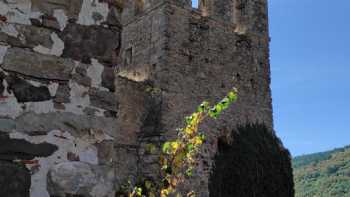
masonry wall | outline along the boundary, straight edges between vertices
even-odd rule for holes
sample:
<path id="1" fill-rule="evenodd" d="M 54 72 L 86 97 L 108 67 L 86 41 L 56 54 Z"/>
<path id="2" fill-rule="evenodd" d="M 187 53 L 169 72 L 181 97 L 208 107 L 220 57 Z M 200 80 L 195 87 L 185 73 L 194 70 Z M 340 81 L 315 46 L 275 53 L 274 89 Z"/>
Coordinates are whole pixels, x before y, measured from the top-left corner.
<path id="1" fill-rule="evenodd" d="M 128 180 L 134 183 L 141 181 L 140 177 L 155 181 L 159 180 L 159 155 L 161 144 L 165 141 L 176 137 L 176 128 L 183 126 L 183 118 L 192 113 L 202 101 L 216 102 L 235 86 L 239 89 L 239 101 L 222 115 L 220 119 L 206 122 L 201 129 L 209 137 L 200 155 L 198 170 L 193 178 L 183 185 L 182 190 L 186 191 L 194 189 L 200 197 L 219 196 L 227 191 L 214 184 L 212 180 L 219 182 L 228 165 L 223 161 L 232 154 L 242 155 L 246 148 L 221 150 L 222 139 L 231 147 L 241 146 L 239 141 L 248 137 L 236 134 L 244 131 L 240 126 L 258 123 L 266 128 L 262 136 L 257 135 L 256 141 L 263 140 L 266 136 L 272 139 L 274 147 L 258 146 L 264 154 L 272 156 L 265 162 L 272 161 L 271 169 L 282 169 L 286 173 L 270 180 L 282 189 L 287 196 L 292 196 L 292 184 L 290 175 L 289 154 L 274 135 L 273 126 L 270 84 L 268 27 L 267 22 L 267 2 L 263 0 L 240 1 L 226 0 L 202 0 L 199 9 L 192 9 L 190 0 L 128 0 L 122 1 L 102 0 L 18 0 L 8 1 L 0 0 L 0 169 L 21 175 L 23 178 L 9 180 L 9 174 L 0 174 L 0 183 L 5 189 L 0 190 L 0 196 L 62 197 L 69 196 L 103 197 L 114 196 Z M 267 170 L 265 165 L 248 165 L 245 171 Z M 147 151 L 149 144 L 159 147 L 154 152 Z M 257 177 L 255 184 L 264 181 Z M 272 184 L 266 191 L 272 192 Z M 240 166 L 240 161 L 234 164 Z"/>
<path id="2" fill-rule="evenodd" d="M 202 129 L 209 137 L 201 156 L 202 160 L 196 179 L 190 181 L 202 196 L 208 196 L 208 190 L 205 189 L 208 184 L 208 178 L 214 165 L 213 158 L 217 150 L 217 139 L 221 136 L 228 136 L 237 126 L 252 123 L 261 123 L 273 129 L 270 84 L 270 77 L 268 53 L 268 38 L 264 35 L 259 35 L 249 32 L 242 34 L 235 32 L 235 25 L 219 19 L 203 17 L 196 11 L 191 13 L 181 8 L 172 5 L 173 14 L 170 18 L 170 30 L 168 58 L 167 66 L 163 68 L 161 86 L 170 91 L 168 99 L 174 107 L 163 112 L 166 129 L 173 131 L 176 125 L 181 125 L 183 115 L 191 113 L 200 102 L 207 99 L 213 104 L 221 98 L 233 87 L 239 88 L 239 101 L 218 120 L 214 123 L 207 123 Z"/>
<path id="3" fill-rule="evenodd" d="M 272 169 L 282 169 L 288 172 L 278 177 L 271 177 L 271 181 L 280 183 L 280 190 L 288 196 L 293 196 L 289 153 L 283 147 L 275 136 L 273 129 L 272 106 L 270 83 L 269 44 L 267 17 L 267 2 L 262 0 L 252 1 L 213 1 L 206 3 L 212 7 L 204 8 L 202 3 L 200 9 L 192 9 L 189 2 L 177 1 L 146 1 L 144 9 L 135 12 L 133 4 L 127 11 L 127 22 L 123 23 L 122 57 L 123 61 L 121 68 L 124 77 L 129 80 L 145 84 L 159 91 L 160 111 L 154 126 L 160 132 L 154 132 L 153 142 L 161 141 L 176 138 L 176 128 L 183 126 L 183 117 L 192 113 L 203 100 L 207 100 L 212 103 L 216 102 L 235 86 L 239 89 L 239 101 L 219 119 L 215 121 L 208 121 L 201 129 L 209 138 L 202 151 L 197 173 L 183 187 L 184 191 L 195 190 L 199 196 L 220 196 L 210 180 L 225 170 L 213 172 L 216 165 L 225 169 L 221 162 L 214 159 L 218 153 L 219 139 L 224 138 L 232 142 L 230 136 L 240 132 L 237 128 L 247 126 L 251 124 L 261 124 L 270 131 L 261 136 L 272 138 L 275 142 L 274 149 L 281 154 L 272 156 L 271 160 L 277 160 L 271 165 Z M 157 168 L 147 164 L 138 167 L 138 175 L 157 175 Z M 143 137 L 142 123 L 137 128 L 134 142 L 139 143 L 138 147 L 142 150 Z M 148 161 L 155 166 L 157 160 L 152 160 L 153 155 L 146 155 L 138 154 L 139 164 Z M 250 165 L 245 172 L 258 170 L 260 168 L 274 173 L 265 166 Z M 256 191 L 258 195 L 264 196 L 273 190 L 272 186 L 264 191 Z M 266 155 L 272 154 L 267 147 L 260 152 L 266 151 Z M 148 114 L 138 112 L 140 120 L 146 118 L 139 114 Z M 261 177 L 256 179 L 257 183 L 263 181 Z M 279 157 L 283 158 L 285 163 L 279 162 Z M 256 141 L 264 139 L 258 135 Z M 235 154 L 232 150 L 227 156 Z M 256 160 L 252 159 L 253 164 L 260 161 Z M 148 46 L 146 50 L 139 46 Z M 245 8 L 240 5 L 246 2 Z M 242 179 L 242 186 L 246 183 Z M 237 155 L 243 154 L 237 151 Z M 246 196 L 256 195 L 253 193 Z"/>
<path id="4" fill-rule="evenodd" d="M 115 93 L 115 79 L 114 68 L 118 62 L 118 50 L 120 46 L 120 32 L 119 13 L 117 5 L 107 2 L 84 0 L 18 0 L 8 1 L 0 0 L 0 132 L 2 137 L 0 141 L 0 163 L 1 169 L 0 182 L 0 196 L 21 196 L 41 197 L 74 195 L 89 196 L 111 196 L 114 189 L 114 178 L 113 141 L 117 138 L 116 123 L 118 104 Z M 24 178 L 10 178 L 11 174 Z M 19 169 L 15 166 L 25 166 L 27 170 L 23 167 Z"/>

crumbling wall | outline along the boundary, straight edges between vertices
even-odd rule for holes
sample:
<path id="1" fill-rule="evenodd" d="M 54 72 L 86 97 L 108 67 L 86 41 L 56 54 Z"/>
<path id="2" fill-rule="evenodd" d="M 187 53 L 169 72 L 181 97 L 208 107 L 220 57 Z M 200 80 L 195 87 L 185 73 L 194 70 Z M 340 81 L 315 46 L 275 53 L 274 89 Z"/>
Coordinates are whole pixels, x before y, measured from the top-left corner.
<path id="1" fill-rule="evenodd" d="M 0 131 L 2 136 L 0 146 L 0 171 L 7 171 L 0 174 L 1 189 L 0 196 L 22 196 L 41 197 L 77 195 L 86 196 L 113 196 L 114 184 L 114 178 L 113 141 L 118 137 L 116 120 L 117 118 L 118 104 L 115 93 L 115 78 L 114 71 L 118 61 L 118 51 L 120 47 L 120 25 L 119 21 L 120 9 L 110 1 L 80 0 L 0 0 Z M 23 170 L 24 164 L 29 171 Z M 13 176 L 24 178 L 11 178 Z"/>
<path id="2" fill-rule="evenodd" d="M 211 195 L 209 178 L 215 165 L 214 158 L 218 150 L 218 139 L 224 136 L 230 136 L 232 130 L 236 129 L 237 125 L 245 125 L 251 123 L 265 124 L 272 136 L 273 134 L 272 103 L 270 85 L 269 42 L 267 19 L 267 1 L 263 0 L 247 1 L 225 1 L 209 0 L 205 2 L 201 1 L 199 9 L 191 9 L 191 5 L 182 1 L 146 1 L 149 5 L 135 11 L 133 5 L 127 10 L 126 19 L 123 18 L 122 61 L 121 68 L 123 75 L 134 82 L 149 83 L 155 89 L 160 91 L 161 102 L 158 127 L 161 132 L 159 140 L 172 139 L 176 137 L 176 128 L 183 126 L 183 117 L 192 113 L 203 100 L 207 100 L 213 103 L 222 97 L 234 86 L 239 89 L 239 101 L 218 120 L 205 123 L 201 129 L 208 137 L 201 154 L 198 169 L 193 178 L 186 183 L 188 191 L 194 189 L 198 195 L 203 197 Z M 279 184 L 292 187 L 289 176 Z M 138 170 L 141 175 L 144 170 L 150 170 L 144 166 Z M 290 168 L 286 165 L 280 167 L 290 172 Z M 288 155 L 281 153 L 284 158 L 289 161 Z M 205 13 L 204 5 L 209 6 Z M 141 126 L 136 131 L 141 132 Z M 149 157 L 140 157 L 144 160 Z M 153 174 L 158 173 L 154 169 Z M 272 191 L 272 187 L 266 189 Z"/>
<path id="3" fill-rule="evenodd" d="M 207 142 L 204 146 L 197 172 L 189 183 L 188 189 L 196 189 L 199 196 L 209 196 L 208 181 L 214 163 L 213 158 L 217 151 L 217 139 L 223 136 L 229 135 L 229 131 L 233 130 L 237 125 L 257 122 L 266 124 L 271 131 L 273 127 L 270 82 L 269 57 L 268 46 L 269 42 L 267 32 L 261 31 L 252 31 L 244 33 L 236 31 L 236 24 L 210 16 L 204 16 L 198 11 L 191 11 L 175 5 L 171 5 L 167 7 L 168 12 L 167 29 L 168 34 L 167 47 L 164 52 L 167 58 L 164 65 L 160 65 L 154 77 L 156 82 L 163 91 L 162 112 L 162 131 L 167 131 L 166 138 L 174 138 L 176 128 L 183 124 L 183 117 L 194 111 L 196 106 L 204 100 L 209 100 L 212 104 L 220 99 L 234 86 L 239 89 L 239 100 L 234 106 L 225 112 L 219 120 L 207 122 L 201 129 L 208 137 Z M 258 13 L 255 17 L 265 18 Z"/>
<path id="4" fill-rule="evenodd" d="M 23 174 L 24 179 L 11 179 L 4 181 L 9 174 L 0 174 L 0 181 L 4 190 L 0 190 L 0 196 L 10 196 L 14 185 L 18 185 L 18 192 L 11 195 L 38 197 L 54 196 L 61 197 L 71 196 L 98 197 L 113 196 L 129 179 L 133 184 L 141 177 L 156 181 L 160 179 L 159 162 L 160 145 L 165 141 L 176 137 L 176 128 L 181 127 L 185 116 L 191 114 L 204 99 L 216 103 L 234 86 L 239 89 L 239 101 L 217 120 L 206 122 L 201 129 L 208 137 L 199 159 L 198 169 L 193 178 L 186 183 L 184 190 L 194 189 L 200 197 L 208 197 L 216 194 L 217 187 L 210 182 L 224 172 L 215 167 L 226 168 L 225 162 L 216 158 L 221 145 L 220 139 L 230 137 L 237 126 L 253 123 L 264 124 L 273 137 L 273 126 L 270 83 L 269 56 L 269 44 L 266 0 L 202 0 L 199 9 L 192 9 L 190 0 L 13 0 L 0 0 L 0 166 L 0 170 L 7 169 L 17 174 Z M 289 173 L 288 156 L 283 148 L 276 150 L 286 163 L 279 167 Z M 288 186 L 278 188 L 291 188 L 290 177 L 284 176 L 279 184 Z M 156 146 L 155 150 L 148 152 L 149 146 Z M 276 156 L 266 151 L 273 161 Z M 268 187 L 267 191 L 273 191 L 273 187 Z M 261 149 L 269 148 L 262 144 Z"/>

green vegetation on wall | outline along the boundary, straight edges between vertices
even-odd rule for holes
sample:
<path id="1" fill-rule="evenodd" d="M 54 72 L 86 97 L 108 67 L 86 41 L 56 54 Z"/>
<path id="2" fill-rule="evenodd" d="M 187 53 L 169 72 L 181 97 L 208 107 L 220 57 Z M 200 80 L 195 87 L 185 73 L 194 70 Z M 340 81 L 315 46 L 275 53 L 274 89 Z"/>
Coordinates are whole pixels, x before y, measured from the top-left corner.
<path id="1" fill-rule="evenodd" d="M 168 196 L 184 197 L 178 189 L 179 185 L 184 182 L 187 178 L 191 177 L 198 163 L 198 155 L 202 146 L 205 141 L 205 135 L 199 131 L 199 127 L 206 119 L 210 118 L 217 119 L 222 112 L 230 107 L 232 103 L 236 102 L 237 98 L 237 90 L 235 88 L 226 95 L 222 100 L 213 106 L 210 106 L 209 102 L 205 101 L 201 104 L 193 114 L 185 118 L 185 127 L 177 129 L 178 135 L 175 140 L 165 142 L 162 146 L 162 153 L 160 156 L 160 161 L 163 180 L 159 183 L 154 183 L 149 180 L 143 180 L 142 183 L 133 187 L 129 181 L 123 191 L 118 192 L 116 196 L 121 197 L 155 197 L 159 195 L 161 197 L 170 197 Z M 196 195 L 194 191 L 190 191 L 185 195 L 188 197 L 195 197 Z M 157 148 L 151 144 L 149 146 L 149 151 L 151 152 Z M 159 186 L 160 185 L 160 191 L 157 191 Z M 147 89 L 148 92 L 153 90 Z"/>

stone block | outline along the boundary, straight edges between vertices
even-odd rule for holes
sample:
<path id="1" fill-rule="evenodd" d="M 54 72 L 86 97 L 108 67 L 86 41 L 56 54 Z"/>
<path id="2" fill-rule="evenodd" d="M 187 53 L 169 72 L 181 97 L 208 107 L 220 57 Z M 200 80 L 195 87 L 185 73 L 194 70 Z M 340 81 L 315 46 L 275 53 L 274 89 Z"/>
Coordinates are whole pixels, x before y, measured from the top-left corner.
<path id="1" fill-rule="evenodd" d="M 90 65 L 80 63 L 75 69 L 75 71 L 73 75 L 72 74 L 72 79 L 79 84 L 88 87 L 90 87 L 92 83 L 92 79 L 87 75 L 87 71 Z M 83 59 L 82 61 L 84 61 Z"/>
<path id="2" fill-rule="evenodd" d="M 48 174 L 48 190 L 51 196 L 55 196 L 64 197 L 68 195 L 90 197 L 113 197 L 114 184 L 114 174 L 112 169 L 106 168 L 85 163 L 76 161 L 74 162 L 67 162 L 61 163 L 56 165 L 51 168 Z"/>
<path id="3" fill-rule="evenodd" d="M 111 7 L 107 17 L 107 21 L 106 21 L 108 25 L 114 26 L 121 27 L 121 15 L 120 17 L 121 13 L 120 10 L 114 6 L 112 7 Z M 110 1 L 112 0 L 108 0 Z"/>
<path id="4" fill-rule="evenodd" d="M 38 87 L 34 86 L 25 80 L 18 77 L 19 76 L 13 75 L 9 75 L 6 79 L 6 80 L 8 84 L 8 90 L 12 91 L 14 94 L 18 102 L 35 102 L 46 101 L 51 99 L 51 96 L 48 87 L 44 86 L 40 86 Z"/>
<path id="5" fill-rule="evenodd" d="M 42 22 L 43 23 L 39 24 L 47 28 L 55 30 L 61 30 L 61 27 L 59 22 L 56 18 L 48 16 L 44 16 L 46 15 L 42 16 Z"/>
<path id="6" fill-rule="evenodd" d="M 116 91 L 115 90 L 115 75 L 116 75 L 113 68 L 109 67 L 106 67 L 105 65 L 104 70 L 102 74 L 102 81 L 101 85 L 106 88 L 110 90 L 112 92 Z"/>
<path id="7" fill-rule="evenodd" d="M 37 11 L 43 13 L 47 15 L 53 16 L 55 10 L 64 10 L 66 14 L 69 18 L 73 18 L 77 19 L 79 15 L 82 5 L 83 0 L 32 0 L 32 11 Z"/>
<path id="8" fill-rule="evenodd" d="M 53 130 L 58 130 L 70 132 L 73 135 L 78 136 L 82 136 L 86 134 L 90 129 L 97 130 L 101 130 L 105 133 L 111 136 L 119 135 L 117 132 L 117 128 L 116 119 L 103 117 L 91 116 L 78 115 L 71 113 L 65 112 L 61 113 L 57 112 L 57 113 L 38 114 L 30 112 L 22 115 L 16 119 L 16 125 L 17 131 L 29 134 L 36 132 L 47 133 Z"/>
<path id="9" fill-rule="evenodd" d="M 2 68 L 8 71 L 10 71 L 37 78 L 45 79 L 58 80 L 69 80 L 73 69 L 75 65 L 74 61 L 69 59 L 65 59 L 49 55 L 45 55 L 33 52 L 25 49 L 17 48 L 10 48 L 7 52 L 4 57 L 3 64 Z"/>
<path id="10" fill-rule="evenodd" d="M 116 180 L 116 184 L 117 186 L 121 186 L 129 181 L 131 181 L 131 183 L 135 183 L 136 181 L 138 170 L 138 157 L 136 148 L 132 146 L 128 146 L 120 145 L 122 146 L 115 147 L 115 168 L 117 173 Z"/>
<path id="11" fill-rule="evenodd" d="M 63 57 L 72 58 L 76 60 L 81 61 L 85 63 L 91 63 L 88 61 L 92 58 L 98 59 L 102 63 L 112 64 L 113 59 L 115 51 L 119 46 L 120 33 L 119 30 L 114 30 L 106 28 L 99 26 L 85 26 L 77 24 L 70 23 L 59 36 L 63 40 L 65 44 L 65 48 L 63 52 Z"/>
<path id="12" fill-rule="evenodd" d="M 54 31 L 49 29 L 30 25 L 13 24 L 9 24 L 5 23 L 5 24 L 0 25 L 0 42 L 4 42 L 13 47 L 24 48 L 30 48 L 35 50 L 42 49 L 50 52 L 50 50 L 56 54 L 60 55 L 62 52 L 64 46 L 62 46 L 63 41 L 60 41 Z"/>
<path id="13" fill-rule="evenodd" d="M 0 132 L 5 132 L 7 133 L 13 131 L 16 127 L 16 122 L 12 119 L 0 119 Z"/>
<path id="14" fill-rule="evenodd" d="M 60 83 L 62 84 L 59 84 L 56 94 L 54 98 L 54 102 L 59 103 L 69 103 L 70 101 L 70 90 L 71 92 L 69 85 L 65 83 Z"/>
<path id="15" fill-rule="evenodd" d="M 100 143 L 97 144 L 98 156 L 98 160 L 100 165 L 109 165 L 113 164 L 114 152 L 114 142 L 109 140 L 110 141 L 105 140 Z"/>
<path id="16" fill-rule="evenodd" d="M 0 138 L 0 160 L 5 160 L 9 161 L 18 160 L 31 160 L 35 158 L 36 157 L 47 157 L 53 154 L 58 149 L 57 146 L 48 143 L 34 144 L 22 139 L 5 139 L 1 140 Z"/>
<path id="17" fill-rule="evenodd" d="M 118 103 L 116 95 L 114 93 L 106 91 L 101 91 L 95 88 L 91 88 L 89 92 L 90 100 L 92 106 L 116 112 L 118 111 Z"/>

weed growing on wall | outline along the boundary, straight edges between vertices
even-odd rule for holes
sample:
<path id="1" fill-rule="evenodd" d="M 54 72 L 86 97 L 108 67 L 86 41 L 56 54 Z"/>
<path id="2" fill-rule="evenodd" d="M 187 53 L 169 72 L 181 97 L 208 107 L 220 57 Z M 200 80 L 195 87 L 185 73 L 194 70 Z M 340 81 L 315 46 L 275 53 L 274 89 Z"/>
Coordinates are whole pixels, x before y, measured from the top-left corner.
<path id="1" fill-rule="evenodd" d="M 214 119 L 218 118 L 221 113 L 237 100 L 237 91 L 235 88 L 233 91 L 229 92 L 227 96 L 214 106 L 212 106 L 206 101 L 201 104 L 193 114 L 185 118 L 185 127 L 178 129 L 178 137 L 174 140 L 165 142 L 162 147 L 162 153 L 160 157 L 161 170 L 163 179 L 161 185 L 160 191 L 157 191 L 157 186 L 153 183 L 146 180 L 141 186 L 135 187 L 128 193 L 128 197 L 156 197 L 156 195 L 160 195 L 160 197 L 166 197 L 170 196 L 183 197 L 178 191 L 179 184 L 184 182 L 185 179 L 191 177 L 198 161 L 196 159 L 201 147 L 205 141 L 205 135 L 198 130 L 201 123 L 208 118 L 212 118 Z M 195 193 L 192 191 L 187 194 L 187 197 L 194 197 Z M 156 148 L 149 144 L 151 150 Z"/>

